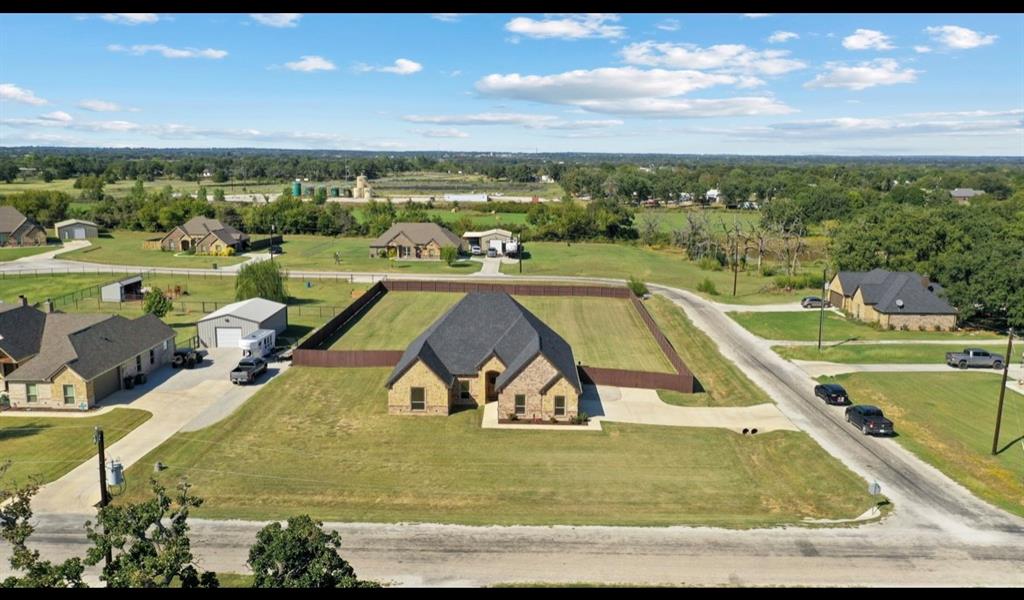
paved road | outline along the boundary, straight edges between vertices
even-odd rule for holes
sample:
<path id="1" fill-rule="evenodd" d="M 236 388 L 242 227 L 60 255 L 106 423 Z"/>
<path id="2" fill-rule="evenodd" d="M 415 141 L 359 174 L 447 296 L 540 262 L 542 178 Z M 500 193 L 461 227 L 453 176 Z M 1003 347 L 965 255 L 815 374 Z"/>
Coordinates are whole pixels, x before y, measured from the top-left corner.
<path id="1" fill-rule="evenodd" d="M 865 345 L 875 346 L 880 345 L 950 345 L 961 344 L 965 347 L 981 345 L 1000 345 L 1005 348 L 1007 339 L 982 339 L 978 340 L 965 337 L 944 339 L 870 340 L 824 341 L 822 347 L 834 346 Z M 770 340 L 764 340 L 759 337 L 764 345 L 773 346 L 816 346 L 818 341 Z"/>

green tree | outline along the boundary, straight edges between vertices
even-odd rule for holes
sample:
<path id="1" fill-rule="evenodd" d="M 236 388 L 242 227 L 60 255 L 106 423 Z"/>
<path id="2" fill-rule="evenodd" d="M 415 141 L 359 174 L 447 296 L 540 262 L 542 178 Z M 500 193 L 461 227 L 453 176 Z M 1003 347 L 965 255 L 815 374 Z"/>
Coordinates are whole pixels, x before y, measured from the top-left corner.
<path id="1" fill-rule="evenodd" d="M 255 544 L 250 549 L 248 563 L 254 574 L 253 587 L 260 588 L 334 588 L 379 587 L 375 582 L 359 581 L 352 566 L 340 556 L 341 536 L 336 532 L 323 531 L 322 522 L 313 520 L 308 514 L 287 519 L 287 528 L 283 528 L 279 522 L 271 523 L 258 532 Z"/>
<path id="2" fill-rule="evenodd" d="M 215 188 L 213 195 L 213 200 L 216 202 L 225 202 L 225 197 L 224 190 L 221 188 Z"/>
<path id="3" fill-rule="evenodd" d="M 240 301 L 257 297 L 284 303 L 287 302 L 286 275 L 278 261 L 267 260 L 247 264 L 240 269 L 235 281 L 236 300 Z"/>
<path id="4" fill-rule="evenodd" d="M 87 550 L 86 565 L 96 565 L 102 561 L 109 552 L 114 559 L 104 567 L 100 578 L 111 588 L 165 588 L 178 584 L 183 588 L 219 588 L 216 573 L 208 571 L 200 572 L 195 565 L 188 535 L 189 529 L 187 522 L 190 509 L 202 505 L 202 499 L 189 493 L 190 484 L 182 478 L 177 487 L 177 493 L 173 499 L 168 495 L 165 488 L 155 480 L 150 480 L 155 498 L 141 503 L 122 505 L 109 505 L 99 509 L 96 527 L 89 521 L 85 523 L 88 538 L 93 545 Z"/>
<path id="5" fill-rule="evenodd" d="M 454 265 L 458 259 L 458 250 L 454 247 L 449 246 L 441 248 L 441 257 L 449 267 L 454 266 Z"/>
<path id="6" fill-rule="evenodd" d="M 162 289 L 158 287 L 152 287 L 145 295 L 143 299 L 143 311 L 148 314 L 152 314 L 162 319 L 173 307 L 172 302 L 165 295 Z"/>

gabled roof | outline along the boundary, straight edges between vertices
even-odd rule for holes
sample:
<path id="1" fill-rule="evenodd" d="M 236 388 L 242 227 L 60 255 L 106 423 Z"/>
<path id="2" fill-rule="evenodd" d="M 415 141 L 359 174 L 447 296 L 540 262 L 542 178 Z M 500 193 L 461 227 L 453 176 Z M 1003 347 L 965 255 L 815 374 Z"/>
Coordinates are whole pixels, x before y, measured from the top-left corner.
<path id="1" fill-rule="evenodd" d="M 45 313 L 31 306 L 0 304 L 0 350 L 14 361 L 19 362 L 38 353 L 42 339 L 45 317 Z"/>
<path id="2" fill-rule="evenodd" d="M 985 192 L 982 190 L 977 190 L 970 188 L 955 188 L 950 192 L 951 196 L 956 197 L 971 197 L 984 194 Z"/>
<path id="3" fill-rule="evenodd" d="M 434 223 L 395 223 L 379 237 L 370 243 L 370 247 L 384 247 L 398 235 L 403 234 L 415 244 L 420 245 L 425 245 L 434 240 L 441 246 L 458 246 L 462 243 L 461 239 L 449 230 Z"/>
<path id="4" fill-rule="evenodd" d="M 282 309 L 286 308 L 285 304 L 257 297 L 226 305 L 202 318 L 199 322 L 217 318 L 228 315 L 259 323 L 275 315 Z"/>
<path id="5" fill-rule="evenodd" d="M 457 376 L 476 375 L 481 364 L 492 355 L 496 355 L 507 367 L 496 380 L 496 389 L 501 389 L 538 356 L 544 356 L 561 375 L 578 391 L 582 390 L 571 346 L 567 342 L 529 311 L 504 292 L 473 292 L 465 296 L 411 343 L 388 378 L 386 385 L 390 387 L 402 374 L 419 359 L 450 387 Z"/>
<path id="6" fill-rule="evenodd" d="M 0 206 L 0 233 L 13 233 L 19 227 L 28 220 L 23 214 L 12 206 Z"/>
<path id="7" fill-rule="evenodd" d="M 865 304 L 872 305 L 879 313 L 890 314 L 956 314 L 957 310 L 943 298 L 944 290 L 939 284 L 927 281 L 923 276 L 913 272 L 893 272 L 881 269 L 874 269 L 867 272 L 840 272 L 838 275 L 845 294 L 852 297 L 860 289 Z"/>
<path id="8" fill-rule="evenodd" d="M 54 226 L 55 230 L 69 225 L 80 224 L 97 227 L 96 223 L 89 221 L 78 219 L 68 219 L 55 223 Z"/>
<path id="9" fill-rule="evenodd" d="M 208 233 L 223 232 L 217 235 L 223 240 L 228 241 L 229 239 L 221 236 L 231 236 L 229 243 L 234 243 L 240 240 L 248 239 L 248 236 L 235 228 L 228 225 L 225 225 L 216 219 L 212 219 L 201 216 L 197 216 L 190 219 L 179 228 L 192 237 L 205 237 Z"/>
<path id="10" fill-rule="evenodd" d="M 512 236 L 512 232 L 503 229 L 496 228 L 478 232 L 468 231 L 463 234 L 462 238 L 477 238 L 489 235 L 500 235 L 511 238 Z"/>

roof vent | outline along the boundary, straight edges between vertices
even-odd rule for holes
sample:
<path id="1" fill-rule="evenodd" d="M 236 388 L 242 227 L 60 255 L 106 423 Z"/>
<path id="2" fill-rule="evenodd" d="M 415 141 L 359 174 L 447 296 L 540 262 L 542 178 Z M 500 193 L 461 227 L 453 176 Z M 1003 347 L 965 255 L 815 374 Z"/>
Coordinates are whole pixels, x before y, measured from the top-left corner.
<path id="1" fill-rule="evenodd" d="M 900 309 L 903 309 L 904 307 L 904 302 L 901 300 L 903 299 L 897 299 L 895 302 L 896 306 Z"/>

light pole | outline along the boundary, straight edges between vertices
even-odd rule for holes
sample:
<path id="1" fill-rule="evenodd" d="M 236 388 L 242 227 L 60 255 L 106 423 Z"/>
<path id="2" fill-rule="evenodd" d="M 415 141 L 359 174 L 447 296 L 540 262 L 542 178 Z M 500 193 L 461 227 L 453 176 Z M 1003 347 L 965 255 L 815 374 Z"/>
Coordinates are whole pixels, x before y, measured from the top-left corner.
<path id="1" fill-rule="evenodd" d="M 820 304 L 818 341 L 817 347 L 820 354 L 821 349 L 823 333 L 824 310 L 827 293 L 827 266 L 823 270 L 823 293 Z"/>
<path id="2" fill-rule="evenodd" d="M 271 225 L 270 247 L 268 248 L 270 256 L 270 260 L 273 261 L 273 253 L 274 239 L 276 228 L 276 223 Z"/>

